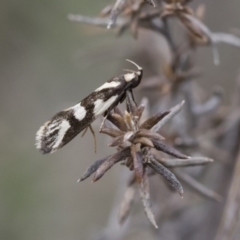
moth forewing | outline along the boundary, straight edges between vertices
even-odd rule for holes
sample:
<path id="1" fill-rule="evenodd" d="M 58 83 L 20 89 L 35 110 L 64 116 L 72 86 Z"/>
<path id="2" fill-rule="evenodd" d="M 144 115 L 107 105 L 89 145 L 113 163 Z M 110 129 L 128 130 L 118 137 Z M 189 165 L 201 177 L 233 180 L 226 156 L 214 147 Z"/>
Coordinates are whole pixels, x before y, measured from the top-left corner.
<path id="1" fill-rule="evenodd" d="M 39 130 L 36 135 L 36 146 L 41 152 L 46 153 L 52 153 L 58 149 L 62 147 L 70 141 L 83 130 L 91 124 L 97 117 L 101 115 L 108 110 L 118 97 L 119 93 L 123 87 L 121 81 L 114 78 L 115 81 L 110 80 L 110 82 L 107 82 L 93 92 L 79 103 L 69 108 L 58 113 L 42 126 Z"/>
<path id="2" fill-rule="evenodd" d="M 58 113 L 42 126 L 38 131 L 36 135 L 36 147 L 43 153 L 52 153 L 58 149 L 62 147 L 70 141 L 77 135 L 86 128 L 98 117 L 103 114 L 107 115 L 111 110 L 124 100 L 126 93 L 126 91 L 136 87 L 140 83 L 142 75 L 142 69 L 137 64 L 138 71 L 115 77 L 111 79 L 98 88 L 79 103 L 69 108 Z"/>
<path id="3" fill-rule="evenodd" d="M 78 119 L 84 119 L 86 115 L 84 110 L 82 113 L 80 104 L 78 104 L 73 107 L 62 111 L 56 114 L 52 119 L 47 122 L 41 127 L 37 133 L 36 138 L 36 147 L 43 153 L 51 153 L 55 151 L 63 146 L 73 138 L 81 131 L 88 126 L 83 121 Z M 80 122 L 82 124 L 77 124 Z"/>

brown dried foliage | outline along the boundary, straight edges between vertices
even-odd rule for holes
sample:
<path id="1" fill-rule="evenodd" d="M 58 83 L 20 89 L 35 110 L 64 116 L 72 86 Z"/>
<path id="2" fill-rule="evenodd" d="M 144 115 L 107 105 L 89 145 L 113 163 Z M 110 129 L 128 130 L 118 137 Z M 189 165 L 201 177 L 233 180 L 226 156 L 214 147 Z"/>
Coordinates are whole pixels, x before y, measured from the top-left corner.
<path id="1" fill-rule="evenodd" d="M 177 210 L 183 221 L 178 223 L 178 229 L 182 229 L 181 234 L 173 233 L 173 239 L 183 239 L 191 231 L 184 224 L 190 219 L 184 215 L 186 211 L 199 202 L 192 199 L 192 195 L 187 199 L 185 205 L 171 197 L 164 202 L 158 202 L 158 213 L 154 217 L 150 202 L 149 177 L 160 175 L 169 188 L 183 195 L 182 182 L 186 193 L 185 187 L 205 198 L 218 202 L 223 199 L 220 195 L 204 186 L 201 182 L 208 171 L 214 180 L 209 184 L 215 187 L 218 180 L 218 190 L 224 195 L 228 189 L 228 183 L 232 177 L 234 162 L 240 138 L 240 122 L 239 107 L 240 85 L 238 81 L 232 107 L 220 107 L 222 103 L 223 93 L 222 89 L 215 89 L 207 99 L 204 91 L 193 81 L 203 76 L 194 62 L 196 51 L 199 47 L 206 46 L 211 48 L 215 65 L 219 64 L 220 58 L 217 49 L 217 43 L 226 43 L 240 48 L 240 40 L 238 36 L 222 32 L 214 32 L 203 22 L 206 11 L 204 4 L 200 4 L 194 9 L 190 4 L 192 0 L 128 0 L 117 0 L 114 5 L 108 6 L 101 11 L 99 19 L 77 15 L 68 15 L 71 20 L 85 23 L 106 28 L 116 28 L 119 36 L 129 30 L 134 38 L 138 38 L 140 30 L 145 29 L 165 38 L 170 52 L 170 57 L 161 59 L 161 64 L 152 76 L 146 77 L 141 85 L 141 90 L 146 94 L 158 93 L 153 105 L 136 105 L 131 96 L 127 94 L 126 109 L 125 113 L 116 108 L 107 117 L 111 125 L 106 126 L 100 131 L 112 138 L 109 146 L 116 148 L 116 153 L 95 162 L 82 177 L 81 181 L 94 174 L 93 181 L 100 179 L 114 164 L 119 163 L 125 166 L 133 173 L 130 179 L 121 204 L 118 217 L 121 224 L 125 222 L 137 198 L 137 192 L 139 192 L 143 208 L 150 222 L 157 228 L 163 222 L 171 225 Z M 233 209 L 239 209 L 240 204 L 234 202 L 239 193 L 236 183 L 238 179 L 239 172 L 235 171 L 233 181 L 231 185 L 231 192 L 233 197 L 229 196 L 216 239 L 230 239 L 229 236 L 233 236 L 233 228 L 238 225 L 237 214 L 232 214 Z M 209 226 L 210 237 L 215 234 L 219 214 L 211 204 L 211 209 L 206 207 L 206 213 L 196 210 L 198 216 L 204 222 L 212 219 L 213 224 Z M 214 167 L 206 168 L 206 164 L 213 162 L 212 158 L 222 165 L 222 169 L 228 166 L 228 175 L 223 170 L 218 172 Z M 191 223 L 195 228 L 192 232 L 198 232 L 199 238 L 195 239 L 205 239 L 206 235 L 199 233 L 199 226 L 197 220 L 195 225 Z M 176 26 L 175 31 L 184 37 L 182 42 L 174 37 L 172 25 Z M 166 191 L 158 187 L 159 195 L 166 195 Z M 189 168 L 203 164 L 204 168 Z M 210 158 L 202 157 L 203 154 L 212 157 Z M 154 112 L 153 116 L 149 116 L 149 112 Z M 151 69 L 151 62 L 147 65 Z M 155 55 L 153 59 L 159 59 Z M 231 215 L 231 221 L 227 221 Z M 146 43 L 146 48 L 150 47 Z"/>

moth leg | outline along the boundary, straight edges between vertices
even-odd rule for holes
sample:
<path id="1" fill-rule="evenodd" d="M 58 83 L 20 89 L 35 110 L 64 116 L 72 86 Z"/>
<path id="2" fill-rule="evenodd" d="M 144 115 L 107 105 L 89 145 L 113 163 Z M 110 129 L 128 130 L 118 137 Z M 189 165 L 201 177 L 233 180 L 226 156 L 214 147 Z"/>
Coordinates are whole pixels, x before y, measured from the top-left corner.
<path id="1" fill-rule="evenodd" d="M 132 89 L 130 89 L 129 91 L 130 93 L 131 99 L 134 103 L 136 107 L 137 105 L 137 104 L 134 97 Z"/>
<path id="2" fill-rule="evenodd" d="M 126 98 L 126 93 L 122 94 L 122 95 L 119 101 L 121 104 Z"/>
<path id="3" fill-rule="evenodd" d="M 84 137 L 88 129 L 88 127 L 86 127 L 83 132 L 81 136 L 82 137 Z"/>
<path id="4" fill-rule="evenodd" d="M 106 119 L 110 113 L 119 103 L 123 98 L 124 101 L 125 93 L 126 92 L 122 92 L 113 103 L 105 112 L 104 114 L 104 118 L 101 124 L 99 132 L 101 132 L 102 129 Z"/>
<path id="5" fill-rule="evenodd" d="M 96 136 L 94 131 L 91 125 L 90 123 L 89 128 L 93 136 L 94 140 L 94 148 L 96 154 L 97 151 L 97 145 Z"/>
<path id="6" fill-rule="evenodd" d="M 126 93 L 127 99 L 126 97 L 126 102 L 127 110 L 128 112 L 133 113 L 136 111 L 137 105 L 134 98 L 132 90 L 128 90 Z"/>
<path id="7" fill-rule="evenodd" d="M 102 123 L 101 124 L 99 132 L 101 132 L 106 119 L 107 118 L 109 113 L 107 112 L 103 119 Z"/>
<path id="8" fill-rule="evenodd" d="M 85 128 L 81 136 L 82 138 L 87 132 L 88 128 L 89 128 L 93 136 L 94 140 L 94 150 L 96 154 L 97 149 L 97 145 L 96 136 L 94 131 L 91 125 L 91 124 Z"/>

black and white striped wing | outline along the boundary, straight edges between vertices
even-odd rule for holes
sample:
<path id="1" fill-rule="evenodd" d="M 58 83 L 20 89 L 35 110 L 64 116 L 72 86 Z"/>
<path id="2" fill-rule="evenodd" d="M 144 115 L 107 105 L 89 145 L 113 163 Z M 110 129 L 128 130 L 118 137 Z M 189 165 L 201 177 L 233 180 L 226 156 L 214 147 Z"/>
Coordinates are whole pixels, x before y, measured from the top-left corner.
<path id="1" fill-rule="evenodd" d="M 43 125 L 38 131 L 36 135 L 36 147 L 43 153 L 52 153 L 58 149 L 62 147 L 70 141 L 83 130 L 91 124 L 97 117 L 101 115 L 107 110 L 114 104 L 115 105 L 118 100 L 119 94 L 121 94 L 126 84 L 124 78 L 118 77 L 110 80 L 97 89 L 87 97 L 79 103 L 72 107 L 62 111 L 58 113 L 50 120 Z"/>

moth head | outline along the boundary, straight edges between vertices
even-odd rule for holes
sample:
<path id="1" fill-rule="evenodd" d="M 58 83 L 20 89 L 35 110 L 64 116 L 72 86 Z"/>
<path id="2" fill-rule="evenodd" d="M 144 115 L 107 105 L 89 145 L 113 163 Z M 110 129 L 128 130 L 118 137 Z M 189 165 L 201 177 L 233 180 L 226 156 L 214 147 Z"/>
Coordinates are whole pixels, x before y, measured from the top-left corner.
<path id="1" fill-rule="evenodd" d="M 131 72 L 129 73 L 124 74 L 124 78 L 127 83 L 131 83 L 131 87 L 133 88 L 137 87 L 140 83 L 142 78 L 143 72 L 143 71 L 142 67 L 138 66 L 135 62 L 132 61 L 127 59 L 127 61 L 135 65 L 138 69 L 137 71 L 127 70 L 127 71 Z"/>

